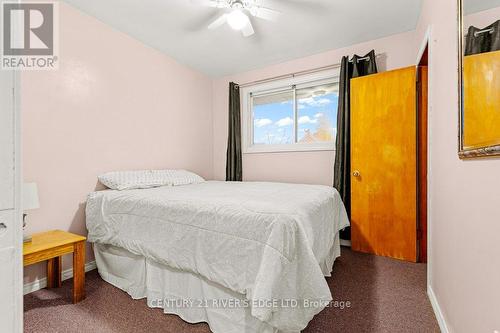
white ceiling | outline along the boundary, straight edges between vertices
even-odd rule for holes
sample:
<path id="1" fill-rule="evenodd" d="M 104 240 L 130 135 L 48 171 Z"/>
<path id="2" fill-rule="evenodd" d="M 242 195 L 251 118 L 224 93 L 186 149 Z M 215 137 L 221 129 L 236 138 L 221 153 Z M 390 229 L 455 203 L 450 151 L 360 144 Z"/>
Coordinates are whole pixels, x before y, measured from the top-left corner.
<path id="1" fill-rule="evenodd" d="M 215 18 L 222 13 L 222 9 L 217 9 L 193 5 L 189 0 L 63 0 L 68 3 L 93 16 L 115 28 L 169 55 L 182 63 L 213 77 L 219 77 L 265 66 L 313 54 L 415 29 L 420 13 L 422 0 L 262 0 L 265 6 L 281 11 L 282 15 L 275 23 L 252 18 L 256 34 L 246 39 L 225 25 L 215 30 L 207 30 L 206 26 Z"/>

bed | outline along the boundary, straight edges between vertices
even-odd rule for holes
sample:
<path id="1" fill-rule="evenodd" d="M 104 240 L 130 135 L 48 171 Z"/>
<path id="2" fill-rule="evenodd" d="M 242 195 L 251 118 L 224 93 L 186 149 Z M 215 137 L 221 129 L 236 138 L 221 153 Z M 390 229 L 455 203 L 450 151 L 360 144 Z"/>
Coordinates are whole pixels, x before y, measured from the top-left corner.
<path id="1" fill-rule="evenodd" d="M 181 186 L 163 186 L 149 189 L 109 190 L 94 192 L 88 196 L 86 215 L 89 242 L 93 242 L 98 271 L 104 280 L 127 292 L 135 299 L 146 298 L 149 306 L 162 308 L 164 312 L 178 315 L 188 322 L 207 322 L 214 333 L 255 333 L 298 332 L 306 327 L 309 321 L 332 301 L 331 294 L 324 276 L 330 276 L 334 261 L 340 254 L 339 231 L 349 225 L 347 215 L 337 190 L 327 186 L 256 182 L 229 182 L 208 181 Z"/>

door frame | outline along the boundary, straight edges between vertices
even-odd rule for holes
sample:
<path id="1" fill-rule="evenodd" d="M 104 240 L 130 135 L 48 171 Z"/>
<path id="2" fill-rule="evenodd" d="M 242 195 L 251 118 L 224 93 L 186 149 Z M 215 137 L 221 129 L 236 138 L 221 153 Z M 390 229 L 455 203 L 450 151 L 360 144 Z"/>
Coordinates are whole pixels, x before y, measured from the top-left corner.
<path id="1" fill-rule="evenodd" d="M 24 298 L 23 289 L 24 285 L 23 248 L 23 216 L 22 201 L 23 181 L 22 144 L 21 105 L 21 70 L 12 70 L 12 88 L 14 121 L 14 147 L 13 151 L 14 163 L 14 217 L 18 224 L 14 224 L 15 228 L 14 233 L 14 243 L 15 278 L 13 289 L 15 294 L 14 313 L 14 333 L 20 333 L 24 331 Z M 17 35 L 21 29 L 20 23 L 16 20 L 14 23 Z M 13 1 L 20 3 L 20 0 Z"/>
<path id="2" fill-rule="evenodd" d="M 427 105 L 427 287 L 428 293 L 433 291 L 431 290 L 432 270 L 432 215 L 430 214 L 432 206 L 432 193 L 431 189 L 432 177 L 431 159 L 432 135 L 431 129 L 430 131 L 432 115 L 432 104 L 431 104 L 433 92 L 432 85 L 433 87 L 432 76 L 433 71 L 432 62 L 433 47 L 432 42 L 432 25 L 429 25 L 426 30 L 425 34 L 421 43 L 419 51 L 417 55 L 416 64 L 417 67 L 420 63 L 427 47 L 428 63 L 428 82 Z"/>
<path id="3" fill-rule="evenodd" d="M 13 75 L 14 122 L 14 164 L 15 168 L 14 177 L 15 177 L 14 188 L 15 197 L 14 214 L 15 218 L 18 222 L 17 226 L 14 232 L 15 241 L 16 245 L 15 249 L 16 273 L 15 271 L 16 278 L 14 287 L 15 295 L 17 302 L 14 304 L 15 320 L 14 326 L 15 332 L 23 332 L 23 314 L 24 310 L 23 303 L 23 231 L 22 202 L 22 158 L 21 125 L 21 72 L 15 71 Z"/>

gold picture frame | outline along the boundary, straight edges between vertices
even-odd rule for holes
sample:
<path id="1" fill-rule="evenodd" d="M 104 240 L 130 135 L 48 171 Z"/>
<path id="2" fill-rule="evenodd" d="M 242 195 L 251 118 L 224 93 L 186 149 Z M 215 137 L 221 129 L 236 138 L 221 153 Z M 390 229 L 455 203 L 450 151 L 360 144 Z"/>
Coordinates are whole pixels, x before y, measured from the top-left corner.
<path id="1" fill-rule="evenodd" d="M 465 137 L 464 132 L 465 123 L 466 119 L 464 115 L 464 61 L 464 50 L 463 46 L 464 36 L 464 21 L 463 0 L 458 0 L 458 59 L 458 73 L 459 80 L 458 84 L 459 104 L 458 144 L 458 154 L 461 159 L 481 158 L 490 157 L 500 157 L 500 144 L 495 144 L 469 147 L 464 144 Z"/>

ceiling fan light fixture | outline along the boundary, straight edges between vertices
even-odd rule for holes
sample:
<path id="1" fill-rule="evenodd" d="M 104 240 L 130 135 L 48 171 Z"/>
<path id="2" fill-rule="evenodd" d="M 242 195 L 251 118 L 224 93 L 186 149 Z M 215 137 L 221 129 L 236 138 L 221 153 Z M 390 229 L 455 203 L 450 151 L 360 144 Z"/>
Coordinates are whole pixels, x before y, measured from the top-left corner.
<path id="1" fill-rule="evenodd" d="M 239 9 L 234 9 L 227 17 L 227 22 L 232 29 L 237 30 L 241 30 L 248 24 L 249 20 L 248 16 Z"/>

